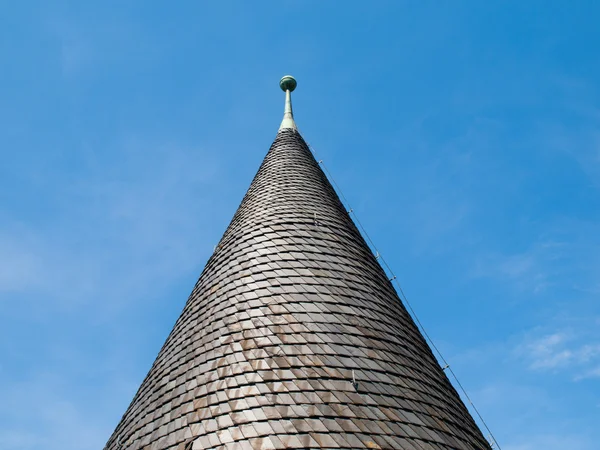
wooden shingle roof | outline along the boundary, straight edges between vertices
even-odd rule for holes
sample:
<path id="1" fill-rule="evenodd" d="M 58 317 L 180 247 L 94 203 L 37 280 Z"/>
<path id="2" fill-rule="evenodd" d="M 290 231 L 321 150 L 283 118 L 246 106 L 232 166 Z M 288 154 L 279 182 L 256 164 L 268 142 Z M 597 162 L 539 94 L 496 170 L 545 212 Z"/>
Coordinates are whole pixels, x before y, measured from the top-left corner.
<path id="1" fill-rule="evenodd" d="M 183 311 L 148 374 L 105 448 L 109 450 L 155 450 L 329 448 L 437 450 L 441 449 L 491 449 L 440 366 L 300 134 L 293 128 L 282 128 L 276 138 L 240 206 L 194 288 Z"/>

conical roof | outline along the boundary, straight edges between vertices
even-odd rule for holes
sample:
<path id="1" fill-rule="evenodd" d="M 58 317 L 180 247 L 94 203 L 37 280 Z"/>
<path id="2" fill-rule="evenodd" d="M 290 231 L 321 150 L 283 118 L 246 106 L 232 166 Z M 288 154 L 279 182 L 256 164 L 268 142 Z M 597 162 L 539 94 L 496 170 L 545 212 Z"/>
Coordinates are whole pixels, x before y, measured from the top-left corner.
<path id="1" fill-rule="evenodd" d="M 109 450 L 152 449 L 280 449 L 289 448 L 462 449 L 491 449 L 445 375 L 407 311 L 298 131 L 287 122 L 280 130 L 236 213 L 201 275 L 164 346 L 105 448 Z"/>

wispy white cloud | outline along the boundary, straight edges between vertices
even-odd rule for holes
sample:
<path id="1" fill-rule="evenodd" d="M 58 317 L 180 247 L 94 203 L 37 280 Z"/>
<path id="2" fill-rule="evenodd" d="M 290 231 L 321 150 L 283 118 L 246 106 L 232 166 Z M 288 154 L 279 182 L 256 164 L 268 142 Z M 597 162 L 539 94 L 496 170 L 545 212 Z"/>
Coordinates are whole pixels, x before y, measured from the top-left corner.
<path id="1" fill-rule="evenodd" d="M 497 251 L 491 251 L 475 255 L 470 275 L 475 278 L 485 278 L 501 282 L 525 294 L 540 296 L 557 290 L 568 291 L 570 296 L 577 296 L 585 300 L 598 291 L 598 274 L 600 274 L 600 243 L 597 239 L 600 223 L 564 218 L 547 225 L 524 251 L 502 253 Z"/>
<path id="2" fill-rule="evenodd" d="M 468 375 L 471 367 L 470 383 L 473 388 L 469 394 L 503 449 L 524 450 L 543 448 L 556 449 L 591 450 L 595 448 L 592 430 L 584 410 L 573 410 L 567 405 L 570 400 L 567 392 L 576 392 L 577 386 L 573 383 L 569 388 L 561 381 L 561 395 L 548 388 L 548 377 L 559 372 L 570 378 L 576 373 L 591 368 L 588 372 L 592 377 L 598 364 L 598 345 L 587 343 L 582 336 L 573 335 L 565 330 L 552 333 L 542 333 L 535 329 L 515 350 L 506 345 L 486 346 L 481 350 L 481 357 L 471 354 L 455 359 L 460 362 L 463 372 Z M 484 365 L 489 368 L 482 377 L 480 358 L 485 361 Z M 590 401 L 597 402 L 592 394 Z M 524 361 L 528 366 L 523 366 L 520 361 Z M 479 382 L 484 382 L 480 387 L 476 387 Z"/>
<path id="3" fill-rule="evenodd" d="M 51 199 L 54 214 L 47 217 L 44 226 L 34 228 L 16 218 L 4 220 L 4 229 L 0 236 L 0 291 L 6 299 L 10 293 L 29 293 L 32 299 L 56 300 L 58 305 L 85 302 L 85 298 L 114 298 L 116 302 L 143 296 L 146 289 L 154 289 L 202 262 L 197 260 L 198 253 L 209 255 L 212 242 L 207 242 L 196 231 L 210 217 L 204 212 L 216 208 L 216 199 L 202 195 L 204 185 L 216 177 L 217 166 L 205 152 L 183 146 L 130 141 L 120 147 L 121 159 L 109 165 L 94 163 L 81 174 L 81 178 L 58 180 L 54 186 L 55 194 Z M 42 293 L 46 297 L 33 297 Z"/>
<path id="4" fill-rule="evenodd" d="M 595 378 L 600 378 L 600 365 L 597 366 L 580 374 L 575 377 L 575 381 L 578 381 L 586 379 Z"/>
<path id="5" fill-rule="evenodd" d="M 534 340 L 524 345 L 523 350 L 531 360 L 530 368 L 535 369 L 552 369 L 563 368 L 575 364 L 585 364 L 600 354 L 600 344 L 586 344 L 579 346 L 569 347 L 572 339 L 564 333 L 554 333 Z"/>
<path id="6" fill-rule="evenodd" d="M 536 244 L 526 251 L 507 255 L 493 254 L 476 257 L 471 274 L 475 278 L 483 277 L 511 283 L 518 289 L 536 294 L 540 294 L 552 285 L 557 268 L 553 266 L 552 262 L 559 258 L 560 252 L 564 249 L 564 244 L 550 241 Z"/>
<path id="7" fill-rule="evenodd" d="M 515 354 L 525 362 L 530 370 L 539 371 L 564 372 L 568 373 L 576 380 L 600 376 L 600 372 L 596 369 L 600 361 L 600 338 L 593 329 L 583 330 L 575 330 L 567 329 L 541 335 L 534 333 L 526 337 L 515 349 Z"/>
<path id="8" fill-rule="evenodd" d="M 98 408 L 88 408 L 77 396 L 78 390 L 70 392 L 68 383 L 61 381 L 58 375 L 54 376 L 40 373 L 33 378 L 18 383 L 4 384 L 0 390 L 0 394 L 3 400 L 0 404 L 0 448 L 15 450 L 27 450 L 37 448 L 53 450 L 89 450 L 101 448 L 113 424 L 106 423 L 102 418 L 103 402 L 102 398 L 92 398 Z M 105 391 L 105 398 L 110 397 L 110 391 Z"/>
<path id="9" fill-rule="evenodd" d="M 512 436 L 506 443 L 502 444 L 502 449 L 507 450 L 537 450 L 541 449 L 548 450 L 595 450 L 597 447 L 597 443 L 591 436 L 578 434 L 567 434 L 552 432 L 548 432 L 541 434 L 524 434 L 520 436 Z"/>

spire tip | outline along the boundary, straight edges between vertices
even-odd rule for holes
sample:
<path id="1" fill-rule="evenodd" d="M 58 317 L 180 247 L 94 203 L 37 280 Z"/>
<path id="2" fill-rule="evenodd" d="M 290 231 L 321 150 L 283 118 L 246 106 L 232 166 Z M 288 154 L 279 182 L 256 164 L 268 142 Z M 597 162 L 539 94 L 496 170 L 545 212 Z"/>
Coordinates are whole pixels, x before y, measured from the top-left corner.
<path id="1" fill-rule="evenodd" d="M 294 91 L 297 85 L 297 82 L 293 76 L 289 75 L 284 75 L 286 76 L 282 77 L 279 84 L 281 88 L 284 92 L 288 90 L 291 92 Z"/>

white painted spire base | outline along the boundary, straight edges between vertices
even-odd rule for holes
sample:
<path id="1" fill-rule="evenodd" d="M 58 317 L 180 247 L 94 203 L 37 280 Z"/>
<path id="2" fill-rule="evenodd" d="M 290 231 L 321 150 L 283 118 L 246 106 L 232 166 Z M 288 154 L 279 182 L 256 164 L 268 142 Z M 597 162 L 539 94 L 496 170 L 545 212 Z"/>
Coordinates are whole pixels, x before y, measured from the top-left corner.
<path id="1" fill-rule="evenodd" d="M 291 129 L 298 130 L 294 120 L 293 115 L 291 100 L 291 94 L 290 90 L 286 90 L 286 99 L 285 104 L 284 117 L 280 126 L 279 130 L 286 129 Z"/>

